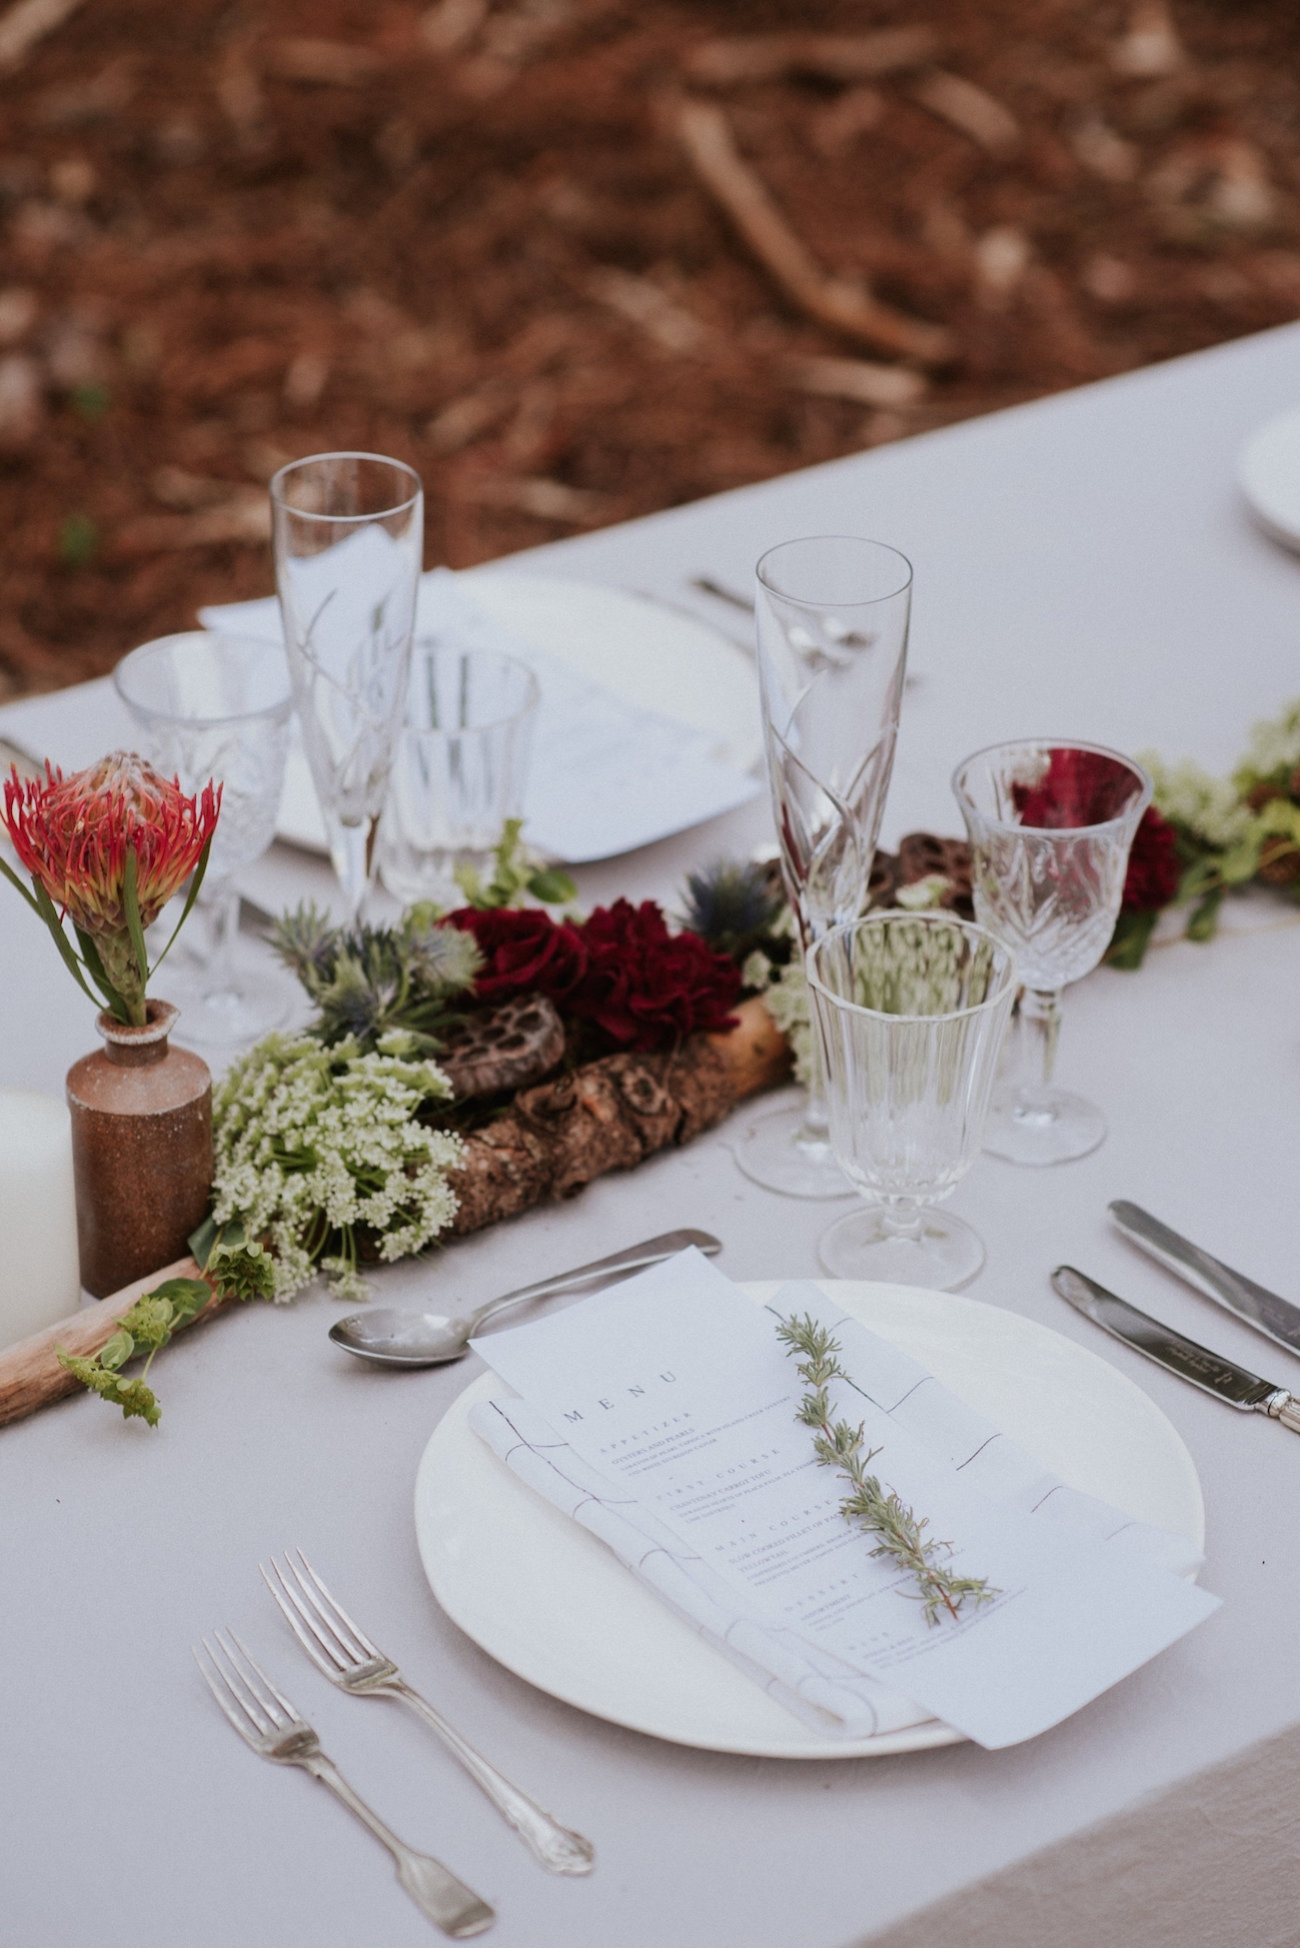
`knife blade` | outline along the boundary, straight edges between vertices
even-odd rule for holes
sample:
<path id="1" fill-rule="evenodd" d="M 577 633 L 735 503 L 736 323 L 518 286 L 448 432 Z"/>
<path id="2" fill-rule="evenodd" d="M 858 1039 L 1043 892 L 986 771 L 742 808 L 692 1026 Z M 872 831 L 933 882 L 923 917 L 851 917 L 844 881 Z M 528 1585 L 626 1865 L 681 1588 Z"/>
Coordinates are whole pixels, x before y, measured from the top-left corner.
<path id="1" fill-rule="evenodd" d="M 1291 1352 L 1300 1355 L 1300 1308 L 1232 1269 L 1135 1204 L 1123 1199 L 1110 1202 L 1108 1210 L 1119 1228 L 1132 1241 L 1203 1294 Z"/>
<path id="2" fill-rule="evenodd" d="M 1050 1278 L 1055 1290 L 1079 1311 L 1119 1339 L 1170 1372 L 1239 1410 L 1261 1412 L 1300 1434 L 1300 1400 L 1285 1390 L 1174 1331 L 1070 1266 L 1058 1266 Z"/>

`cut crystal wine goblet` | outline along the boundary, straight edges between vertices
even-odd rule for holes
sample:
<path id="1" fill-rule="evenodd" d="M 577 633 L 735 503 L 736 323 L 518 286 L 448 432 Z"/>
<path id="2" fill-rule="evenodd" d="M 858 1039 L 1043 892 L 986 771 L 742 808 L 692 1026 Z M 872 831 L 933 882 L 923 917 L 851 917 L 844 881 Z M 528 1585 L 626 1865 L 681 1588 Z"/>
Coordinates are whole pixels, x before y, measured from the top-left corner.
<path id="1" fill-rule="evenodd" d="M 970 1225 L 937 1207 L 969 1169 L 977 1154 L 1016 988 L 1015 955 L 983 928 L 941 912 L 911 915 L 886 912 L 831 930 L 810 948 L 807 966 L 815 1033 L 821 1045 L 827 1082 L 831 1140 L 843 1171 L 869 1205 L 833 1224 L 818 1243 L 819 1262 L 834 1275 L 955 1290 L 975 1275 L 984 1261 L 984 1246 Z"/>
<path id="2" fill-rule="evenodd" d="M 1021 1164 L 1044 1165 L 1084 1157 L 1104 1140 L 1107 1125 L 1101 1111 L 1084 1098 L 1055 1088 L 1052 1078 L 1060 1024 L 1060 991 L 1098 966 L 1110 940 L 1121 906 L 1130 845 L 1152 795 L 1151 779 L 1133 760 L 1103 746 L 1043 738 L 1003 743 L 978 752 L 960 765 L 952 780 L 971 843 L 973 895 L 977 920 L 1015 948 L 1024 985 L 1011 1074 L 995 1091 L 985 1142 L 991 1153 Z"/>
<path id="3" fill-rule="evenodd" d="M 237 873 L 265 853 L 273 839 L 282 786 L 292 704 L 287 660 L 279 643 L 215 632 L 193 631 L 158 639 L 129 652 L 114 671 L 114 684 L 138 728 L 149 760 L 161 771 L 175 775 L 186 792 L 196 792 L 210 777 L 223 786 L 222 806 L 197 907 L 209 946 L 196 974 L 182 964 L 172 969 L 167 992 L 184 1016 L 187 1035 L 217 1046 L 254 1040 L 285 1017 L 291 992 L 281 980 L 237 964 L 238 910 Z"/>

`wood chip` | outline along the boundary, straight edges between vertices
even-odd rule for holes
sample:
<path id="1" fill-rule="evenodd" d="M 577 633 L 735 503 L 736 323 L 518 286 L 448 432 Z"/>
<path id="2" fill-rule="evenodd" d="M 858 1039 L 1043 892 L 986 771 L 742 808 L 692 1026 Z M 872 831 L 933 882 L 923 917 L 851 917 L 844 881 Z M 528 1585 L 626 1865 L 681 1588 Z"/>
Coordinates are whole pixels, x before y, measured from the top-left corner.
<path id="1" fill-rule="evenodd" d="M 652 279 L 609 268 L 596 271 L 587 279 L 587 288 L 596 299 L 644 329 L 653 340 L 671 353 L 686 354 L 699 350 L 709 337 L 707 330 L 693 314 L 676 302 Z"/>
<path id="2" fill-rule="evenodd" d="M 706 42 L 688 53 L 683 67 L 692 81 L 717 86 L 774 79 L 793 74 L 850 83 L 917 66 L 933 58 L 939 41 L 934 28 L 920 24 L 855 36 L 795 32 L 723 39 Z"/>
<path id="3" fill-rule="evenodd" d="M 266 70 L 280 79 L 308 84 L 356 87 L 369 83 L 388 68 L 385 59 L 372 49 L 349 43 L 313 38 L 285 38 L 269 42 L 262 55 Z"/>
<path id="4" fill-rule="evenodd" d="M 468 43 L 484 23 L 489 9 L 488 0 L 439 0 L 438 4 L 430 7 L 420 20 L 419 29 L 422 40 L 429 49 L 438 54 L 451 54 Z"/>
<path id="5" fill-rule="evenodd" d="M 1127 33 L 1111 50 L 1111 63 L 1117 72 L 1132 78 L 1156 79 L 1175 73 L 1187 63 L 1187 54 L 1178 35 L 1166 0 L 1139 0 L 1132 10 Z"/>
<path id="6" fill-rule="evenodd" d="M 18 450 L 30 443 L 40 428 L 44 418 L 43 380 L 41 370 L 35 360 L 23 354 L 0 356 L 0 450 Z"/>
<path id="7" fill-rule="evenodd" d="M 964 78 L 942 70 L 937 70 L 921 79 L 913 91 L 915 99 L 928 110 L 993 154 L 1006 155 L 1019 144 L 1021 126 L 1007 108 L 989 93 Z"/>
<path id="8" fill-rule="evenodd" d="M 271 526 L 269 501 L 263 489 L 241 489 L 227 499 L 189 514 L 139 516 L 123 524 L 115 535 L 113 552 L 120 557 L 144 556 L 199 547 L 226 545 L 264 545 L 270 538 Z"/>
<path id="9" fill-rule="evenodd" d="M 893 366 L 862 360 L 815 357 L 795 361 L 790 368 L 790 381 L 803 392 L 848 400 L 874 407 L 895 409 L 909 407 L 925 397 L 929 384 L 923 375 L 907 367 Z"/>
<path id="10" fill-rule="evenodd" d="M 19 0 L 0 16 L 0 71 L 13 71 L 23 65 L 29 53 L 40 41 L 58 28 L 77 10 L 82 0 Z"/>
<path id="11" fill-rule="evenodd" d="M 489 476 L 458 484 L 458 491 L 468 498 L 490 506 L 513 508 L 542 520 L 577 525 L 598 525 L 610 519 L 611 501 L 606 495 L 573 487 L 546 477 L 525 476 L 511 477 Z"/>
<path id="12" fill-rule="evenodd" d="M 697 176 L 730 219 L 752 253 L 798 307 L 819 322 L 879 349 L 930 364 L 952 358 L 956 344 L 947 329 L 920 321 L 879 302 L 854 285 L 826 276 L 779 210 L 763 182 L 739 154 L 724 110 L 712 104 L 688 99 L 679 104 L 677 119 L 678 133 Z"/>

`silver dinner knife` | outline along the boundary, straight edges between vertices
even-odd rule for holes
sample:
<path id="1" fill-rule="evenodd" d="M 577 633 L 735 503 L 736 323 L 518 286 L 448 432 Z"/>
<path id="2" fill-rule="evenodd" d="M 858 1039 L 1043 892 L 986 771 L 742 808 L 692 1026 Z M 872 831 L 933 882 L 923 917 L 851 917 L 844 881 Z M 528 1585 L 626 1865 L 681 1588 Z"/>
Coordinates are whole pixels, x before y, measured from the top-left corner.
<path id="1" fill-rule="evenodd" d="M 1293 1353 L 1300 1354 L 1300 1308 L 1230 1268 L 1133 1203 L 1119 1199 L 1107 1206 L 1113 1219 L 1127 1237 L 1206 1296 Z"/>
<path id="2" fill-rule="evenodd" d="M 1052 1283 L 1058 1294 L 1111 1334 L 1171 1372 L 1240 1411 L 1259 1411 L 1300 1434 L 1300 1399 L 1162 1324 L 1070 1266 L 1059 1266 L 1052 1274 Z"/>

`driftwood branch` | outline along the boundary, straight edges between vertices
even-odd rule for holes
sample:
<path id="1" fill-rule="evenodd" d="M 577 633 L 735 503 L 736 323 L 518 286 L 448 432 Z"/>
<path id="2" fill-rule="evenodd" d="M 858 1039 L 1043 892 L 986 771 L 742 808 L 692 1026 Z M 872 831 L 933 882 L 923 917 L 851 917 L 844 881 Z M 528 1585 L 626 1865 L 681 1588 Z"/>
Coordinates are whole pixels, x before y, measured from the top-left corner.
<path id="1" fill-rule="evenodd" d="M 117 1319 L 143 1294 L 169 1278 L 198 1278 L 204 1276 L 193 1259 L 187 1257 L 133 1282 L 125 1288 L 0 1352 L 0 1425 L 22 1418 L 56 1399 L 80 1390 L 80 1383 L 57 1363 L 56 1348 L 87 1358 L 99 1353 L 117 1328 Z M 227 1302 L 215 1296 L 188 1324 L 204 1322 Z"/>
<path id="2" fill-rule="evenodd" d="M 725 111 L 714 104 L 687 99 L 678 106 L 676 128 L 697 177 L 727 215 L 756 258 L 800 309 L 817 321 L 875 347 L 925 363 L 941 363 L 952 357 L 956 346 L 945 328 L 920 321 L 876 300 L 855 285 L 827 276 L 777 207 L 765 185 L 738 152 Z"/>

